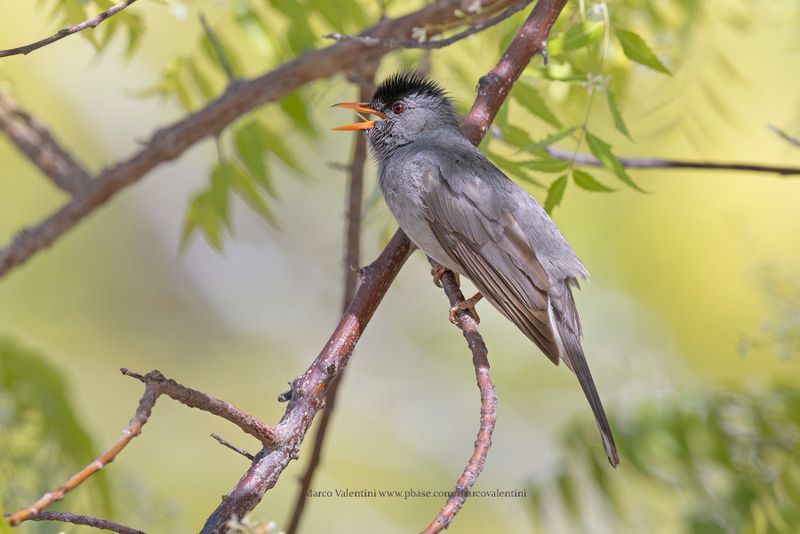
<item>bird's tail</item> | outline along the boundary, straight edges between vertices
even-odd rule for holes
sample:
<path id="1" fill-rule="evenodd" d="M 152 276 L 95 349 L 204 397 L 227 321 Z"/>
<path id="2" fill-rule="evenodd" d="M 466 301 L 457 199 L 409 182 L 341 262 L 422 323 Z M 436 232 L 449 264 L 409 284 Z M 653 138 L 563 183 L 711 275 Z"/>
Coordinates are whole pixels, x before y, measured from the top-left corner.
<path id="1" fill-rule="evenodd" d="M 566 362 L 576 375 L 592 410 L 599 430 L 608 459 L 613 468 L 619 464 L 619 457 L 610 427 L 603 407 L 598 394 L 582 348 L 576 335 L 572 332 L 564 332 L 565 328 L 559 328 L 561 340 L 568 359 Z"/>

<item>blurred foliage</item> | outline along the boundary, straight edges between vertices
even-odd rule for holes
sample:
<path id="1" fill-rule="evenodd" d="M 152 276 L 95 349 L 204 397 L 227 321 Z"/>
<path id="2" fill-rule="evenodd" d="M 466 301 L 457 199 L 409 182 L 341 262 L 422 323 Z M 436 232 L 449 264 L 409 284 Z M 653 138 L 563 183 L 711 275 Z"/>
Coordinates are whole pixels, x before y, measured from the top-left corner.
<path id="1" fill-rule="evenodd" d="M 760 326 L 758 333 L 743 336 L 740 340 L 740 354 L 744 357 L 749 356 L 752 351 L 766 349 L 773 352 L 781 358 L 800 358 L 800 283 L 795 276 L 780 271 L 773 267 L 762 269 L 759 279 L 764 299 L 768 307 L 766 317 Z"/>
<path id="2" fill-rule="evenodd" d="M 57 480 L 63 480 L 95 458 L 97 452 L 72 406 L 71 396 L 61 373 L 41 356 L 0 337 L 0 467 L 2 500 L 8 508 L 20 507 L 34 500 L 53 487 Z M 104 473 L 97 473 L 90 484 L 93 499 L 98 502 L 104 515 L 112 515 L 111 492 Z M 24 473 L 14 466 L 27 465 Z"/>
<path id="3" fill-rule="evenodd" d="M 599 499 L 603 504 L 601 515 L 617 524 L 643 528 L 676 522 L 677 531 L 695 533 L 794 533 L 800 523 L 800 464 L 796 461 L 800 454 L 800 391 L 794 388 L 778 386 L 764 392 L 736 390 L 702 394 L 680 401 L 644 404 L 630 417 L 614 416 L 615 434 L 622 462 L 616 472 L 608 468 L 597 445 L 596 428 L 585 420 L 567 427 L 561 443 L 567 459 L 552 476 L 534 483 L 532 491 L 536 517 L 544 531 L 554 514 L 545 504 L 558 503 L 576 526 L 592 532 L 590 517 L 598 518 L 587 511 L 586 501 Z"/>

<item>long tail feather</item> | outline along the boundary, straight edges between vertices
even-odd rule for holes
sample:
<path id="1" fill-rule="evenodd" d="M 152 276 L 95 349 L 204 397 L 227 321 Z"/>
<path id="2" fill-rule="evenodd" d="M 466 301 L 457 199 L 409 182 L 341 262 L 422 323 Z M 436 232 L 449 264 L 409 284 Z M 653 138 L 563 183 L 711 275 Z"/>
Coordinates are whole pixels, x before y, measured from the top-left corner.
<path id="1" fill-rule="evenodd" d="M 619 462 L 619 457 L 610 427 L 603 407 L 598 394 L 584 354 L 579 342 L 574 334 L 563 332 L 564 329 L 560 329 L 562 342 L 569 358 L 570 367 L 576 375 L 594 415 L 609 462 L 615 468 Z"/>

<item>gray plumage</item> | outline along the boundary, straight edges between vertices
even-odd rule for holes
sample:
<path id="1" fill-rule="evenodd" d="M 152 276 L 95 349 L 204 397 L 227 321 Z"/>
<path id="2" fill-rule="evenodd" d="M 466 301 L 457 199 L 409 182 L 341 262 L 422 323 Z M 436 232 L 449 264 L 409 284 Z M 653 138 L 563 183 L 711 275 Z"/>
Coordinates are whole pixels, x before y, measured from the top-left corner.
<path id="1" fill-rule="evenodd" d="M 367 131 L 369 142 L 379 168 L 379 186 L 387 204 L 400 226 L 416 246 L 442 265 L 469 278 L 486 298 L 530 339 L 556 364 L 561 360 L 576 374 L 593 411 L 609 461 L 616 466 L 618 458 L 612 435 L 581 347 L 581 325 L 570 290 L 589 274 L 546 212 L 530 195 L 508 178 L 473 146 L 462 133 L 452 105 L 439 86 L 419 74 L 402 73 L 389 78 L 379 86 L 369 107 L 386 116 Z"/>

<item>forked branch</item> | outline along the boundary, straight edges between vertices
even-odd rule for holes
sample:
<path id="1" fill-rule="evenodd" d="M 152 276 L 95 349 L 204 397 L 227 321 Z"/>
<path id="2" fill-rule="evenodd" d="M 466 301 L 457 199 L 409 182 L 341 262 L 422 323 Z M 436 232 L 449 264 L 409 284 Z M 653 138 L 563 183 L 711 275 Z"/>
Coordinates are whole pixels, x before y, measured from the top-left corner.
<path id="1" fill-rule="evenodd" d="M 142 375 L 122 369 L 122 373 L 145 383 L 145 390 L 133 417 L 116 442 L 92 462 L 76 473 L 56 490 L 46 493 L 34 503 L 6 517 L 9 524 L 14 526 L 40 515 L 43 510 L 55 502 L 63 499 L 65 495 L 79 486 L 97 472 L 115 459 L 131 440 L 141 433 L 159 396 L 166 395 L 189 407 L 197 408 L 221 417 L 235 424 L 247 433 L 257 438 L 265 445 L 272 445 L 278 440 L 278 436 L 273 429 L 228 403 L 201 392 L 186 387 L 165 377 L 158 370 Z"/>

